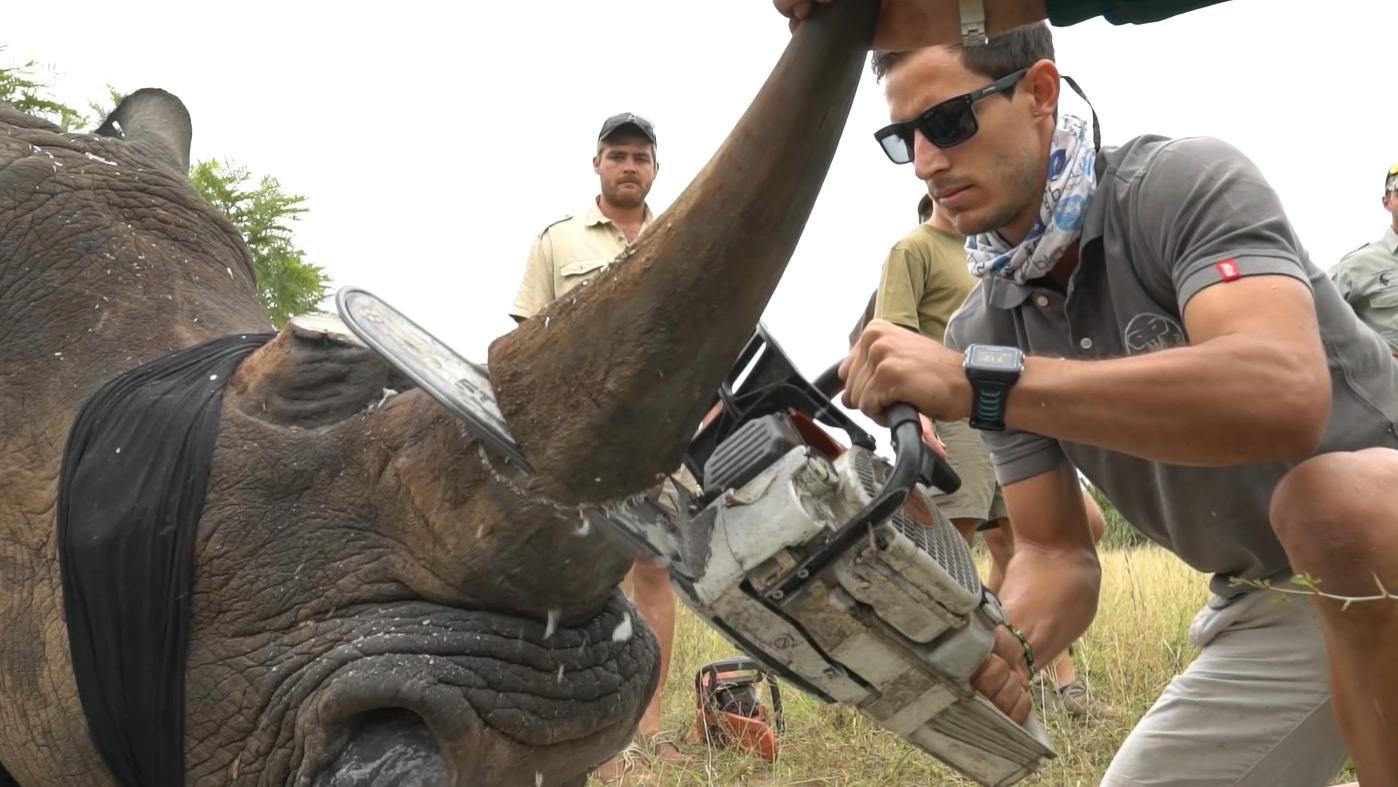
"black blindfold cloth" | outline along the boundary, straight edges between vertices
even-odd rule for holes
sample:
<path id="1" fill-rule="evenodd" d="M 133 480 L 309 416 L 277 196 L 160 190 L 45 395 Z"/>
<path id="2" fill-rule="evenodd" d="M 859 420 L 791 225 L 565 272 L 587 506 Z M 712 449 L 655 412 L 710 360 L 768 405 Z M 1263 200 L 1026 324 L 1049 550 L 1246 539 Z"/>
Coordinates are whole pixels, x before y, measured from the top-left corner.
<path id="1" fill-rule="evenodd" d="M 122 787 L 181 787 L 184 783 L 184 688 L 194 570 L 193 550 L 212 460 L 226 382 L 246 356 L 273 338 L 273 334 L 251 334 L 220 339 L 168 354 L 109 381 L 87 402 L 71 429 L 61 468 L 57 525 L 64 608 L 77 689 L 93 742 Z"/>

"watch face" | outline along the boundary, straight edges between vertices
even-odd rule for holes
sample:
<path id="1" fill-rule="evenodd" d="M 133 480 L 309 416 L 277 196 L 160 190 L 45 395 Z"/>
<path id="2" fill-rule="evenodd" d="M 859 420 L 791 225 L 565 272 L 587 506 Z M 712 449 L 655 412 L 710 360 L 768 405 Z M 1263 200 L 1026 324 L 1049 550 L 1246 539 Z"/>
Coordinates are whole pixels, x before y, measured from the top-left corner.
<path id="1" fill-rule="evenodd" d="M 976 345 L 970 348 L 969 364 L 982 369 L 1002 371 L 1019 371 L 1021 362 L 1021 352 L 1014 348 L 980 345 Z"/>

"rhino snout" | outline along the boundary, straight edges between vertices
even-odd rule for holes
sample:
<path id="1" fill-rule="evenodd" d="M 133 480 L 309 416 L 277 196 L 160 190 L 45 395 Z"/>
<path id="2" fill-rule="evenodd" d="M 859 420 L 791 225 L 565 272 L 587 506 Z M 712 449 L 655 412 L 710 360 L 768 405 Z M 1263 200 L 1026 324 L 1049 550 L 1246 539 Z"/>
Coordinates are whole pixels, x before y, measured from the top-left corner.
<path id="1" fill-rule="evenodd" d="M 612 636 L 636 612 L 617 592 L 598 616 L 575 627 L 545 625 L 505 615 L 411 604 L 364 610 L 327 628 L 359 632 L 345 645 L 338 645 L 308 661 L 289 666 L 280 694 L 303 694 L 294 709 L 294 735 L 304 753 L 294 783 L 328 787 L 360 785 L 560 785 L 579 778 L 627 742 L 657 679 L 655 638 L 642 627 L 627 639 Z"/>

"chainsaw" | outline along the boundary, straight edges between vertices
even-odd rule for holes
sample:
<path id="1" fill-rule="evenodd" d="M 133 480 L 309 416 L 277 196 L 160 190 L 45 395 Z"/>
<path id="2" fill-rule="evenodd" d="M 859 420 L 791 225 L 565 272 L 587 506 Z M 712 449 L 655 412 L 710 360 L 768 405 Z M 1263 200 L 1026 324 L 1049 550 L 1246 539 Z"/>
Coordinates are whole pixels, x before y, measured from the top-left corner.
<path id="1" fill-rule="evenodd" d="M 893 405 L 885 414 L 892 436 L 893 462 L 877 454 L 875 440 L 830 400 L 841 388 L 834 367 L 812 382 L 803 378 L 766 329 L 760 326 L 715 394 L 713 407 L 687 449 L 684 462 L 701 488 L 677 514 L 648 494 L 582 512 L 587 519 L 668 568 L 677 596 L 724 637 L 779 678 L 822 700 L 848 705 L 981 785 L 1014 785 L 1056 753 L 1037 718 L 1018 725 L 970 687 L 970 679 L 988 655 L 1005 615 L 996 596 L 982 586 L 965 542 L 929 499 L 929 486 L 951 493 L 960 484 L 954 472 L 922 443 L 918 415 L 910 405 Z M 528 465 L 499 412 L 485 367 L 471 363 L 381 300 L 362 290 L 347 287 L 336 294 L 340 316 L 353 333 L 464 421 L 489 450 L 529 473 Z M 845 433 L 848 449 L 827 430 Z"/>
<path id="2" fill-rule="evenodd" d="M 785 730 L 780 688 L 776 678 L 752 659 L 736 658 L 712 662 L 703 666 L 695 675 L 696 708 L 695 741 L 713 748 L 733 748 L 752 753 L 767 762 L 775 762 L 779 752 L 779 734 Z M 767 686 L 769 705 L 763 705 L 759 695 L 759 687 Z"/>

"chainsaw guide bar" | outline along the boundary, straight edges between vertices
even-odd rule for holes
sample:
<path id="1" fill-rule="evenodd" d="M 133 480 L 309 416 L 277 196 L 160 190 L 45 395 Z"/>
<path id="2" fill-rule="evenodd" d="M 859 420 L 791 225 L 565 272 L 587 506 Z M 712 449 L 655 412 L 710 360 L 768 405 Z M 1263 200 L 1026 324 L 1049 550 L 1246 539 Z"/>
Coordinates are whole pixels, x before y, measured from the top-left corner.
<path id="1" fill-rule="evenodd" d="M 355 287 L 343 287 L 336 294 L 337 310 L 344 324 L 366 344 L 450 411 L 461 418 L 470 432 L 490 449 L 526 471 L 531 469 L 500 411 L 485 367 L 469 361 L 416 323 L 375 295 Z"/>

